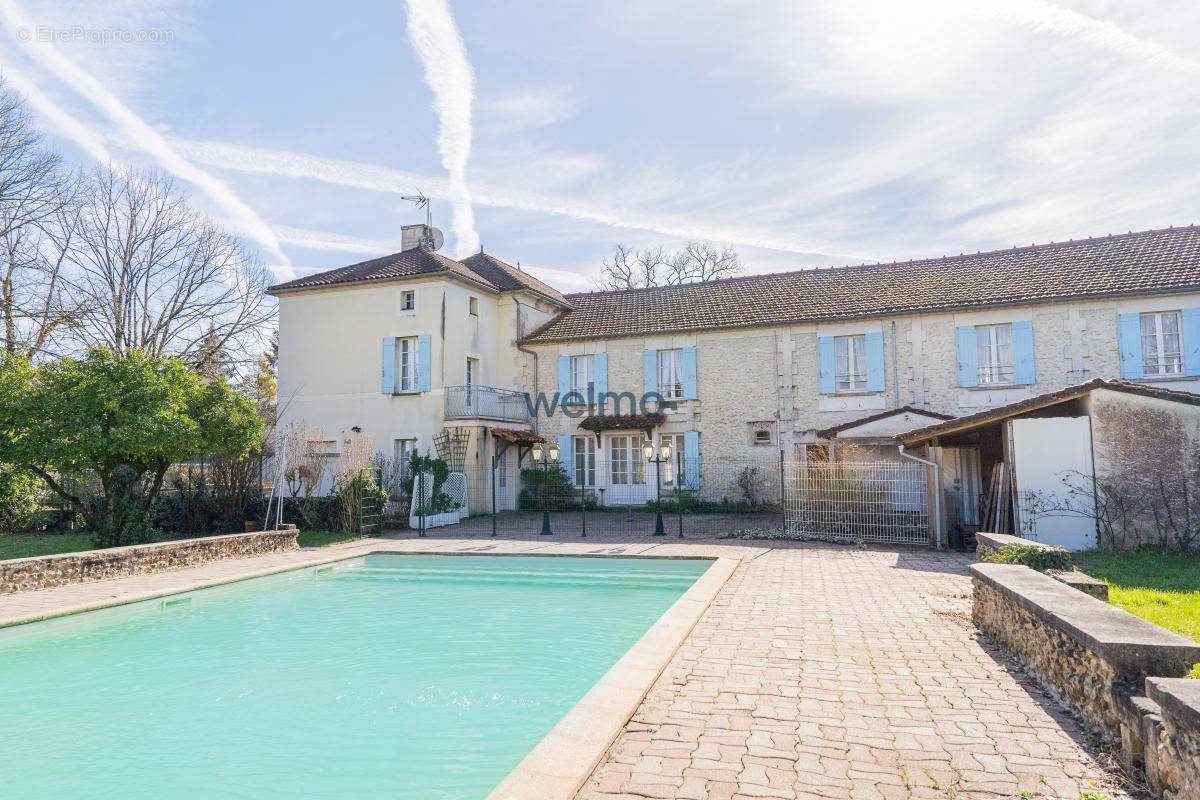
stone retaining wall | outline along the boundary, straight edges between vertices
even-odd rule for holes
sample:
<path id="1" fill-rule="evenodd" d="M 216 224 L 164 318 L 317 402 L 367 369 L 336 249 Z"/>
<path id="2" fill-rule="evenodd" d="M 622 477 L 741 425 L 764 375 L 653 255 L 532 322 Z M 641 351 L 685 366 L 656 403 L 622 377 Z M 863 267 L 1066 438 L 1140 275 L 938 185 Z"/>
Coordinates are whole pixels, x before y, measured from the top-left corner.
<path id="1" fill-rule="evenodd" d="M 974 589 L 973 614 L 977 627 L 1006 647 L 1047 690 L 1082 716 L 1102 736 L 1119 745 L 1125 763 L 1144 769 L 1151 785 L 1164 799 L 1200 798 L 1200 681 L 1182 678 L 1194 663 L 1200 662 L 1200 645 L 1060 583 L 1051 577 L 1020 565 L 976 564 L 971 567 Z"/>
<path id="2" fill-rule="evenodd" d="M 1045 544 L 1013 535 L 984 532 L 979 532 L 975 534 L 977 544 L 976 553 L 978 559 L 983 560 L 986 556 L 999 551 L 1003 546 L 1011 545 L 1030 546 L 1043 549 L 1057 549 Z M 1106 602 L 1108 598 L 1108 585 L 1104 582 L 1078 571 L 1063 571 L 1053 570 L 1046 573 L 1055 579 Z"/>
<path id="3" fill-rule="evenodd" d="M 11 593 L 188 567 L 212 561 L 246 557 L 298 549 L 298 531 L 294 525 L 287 525 L 277 531 L 232 534 L 37 557 L 0 561 L 0 593 Z"/>

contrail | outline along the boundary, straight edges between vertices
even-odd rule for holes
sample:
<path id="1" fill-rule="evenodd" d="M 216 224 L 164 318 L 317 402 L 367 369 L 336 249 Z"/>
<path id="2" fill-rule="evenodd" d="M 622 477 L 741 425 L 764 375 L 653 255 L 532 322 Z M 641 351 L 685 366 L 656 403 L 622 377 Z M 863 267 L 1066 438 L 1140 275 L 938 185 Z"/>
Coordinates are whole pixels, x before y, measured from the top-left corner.
<path id="1" fill-rule="evenodd" d="M 471 195 L 466 182 L 465 172 L 472 141 L 472 105 L 474 97 L 474 73 L 467 56 L 466 49 L 445 0 L 408 0 L 407 34 L 423 66 L 425 80 L 434 94 L 434 107 L 439 121 L 438 148 L 448 175 L 448 193 L 452 206 L 451 226 L 455 237 L 455 249 L 457 257 L 465 257 L 479 248 L 479 237 L 475 229 Z"/>
<path id="2" fill-rule="evenodd" d="M 93 158 L 102 163 L 112 162 L 112 157 L 100 137 L 96 135 L 85 125 L 52 100 L 32 81 L 10 66 L 6 66 L 3 75 L 6 82 L 26 99 L 46 119 L 65 136 L 73 141 Z"/>
<path id="3" fill-rule="evenodd" d="M 869 253 L 844 250 L 837 245 L 759 230 L 747 225 L 728 226 L 706 224 L 685 216 L 647 214 L 593 207 L 567 198 L 542 196 L 476 184 L 473 194 L 475 201 L 485 206 L 561 216 L 628 230 L 646 231 L 683 239 L 709 240 L 790 253 L 825 256 L 849 262 L 874 259 Z M 301 153 L 263 149 L 219 142 L 173 139 L 174 146 L 196 162 L 225 169 L 311 180 L 393 194 L 407 194 L 418 188 L 431 197 L 449 200 L 451 191 L 447 180 L 353 161 L 324 158 Z"/>
<path id="4" fill-rule="evenodd" d="M 129 139 L 172 174 L 197 186 L 219 206 L 242 232 L 261 243 L 281 266 L 276 268 L 285 275 L 290 269 L 290 261 L 282 251 L 269 226 L 223 182 L 188 162 L 175 151 L 163 136 L 148 125 L 91 74 L 82 69 L 50 43 L 34 41 L 34 37 L 15 35 L 15 39 L 35 61 L 56 76 L 77 93 L 89 100 L 117 124 Z M 13 0 L 0 0 L 0 15 L 15 34 L 34 30 L 34 25 Z"/>

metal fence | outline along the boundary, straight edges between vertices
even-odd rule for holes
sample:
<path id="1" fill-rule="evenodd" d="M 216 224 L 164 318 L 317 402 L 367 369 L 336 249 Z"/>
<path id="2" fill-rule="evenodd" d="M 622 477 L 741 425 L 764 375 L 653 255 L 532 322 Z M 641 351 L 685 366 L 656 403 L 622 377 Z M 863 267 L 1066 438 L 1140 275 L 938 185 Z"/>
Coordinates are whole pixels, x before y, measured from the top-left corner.
<path id="1" fill-rule="evenodd" d="M 795 535 L 847 540 L 901 544 L 931 544 L 931 533 L 927 468 L 921 464 L 883 461 L 867 462 L 834 462 L 787 462 L 783 463 L 784 483 L 784 522 L 786 531 Z"/>

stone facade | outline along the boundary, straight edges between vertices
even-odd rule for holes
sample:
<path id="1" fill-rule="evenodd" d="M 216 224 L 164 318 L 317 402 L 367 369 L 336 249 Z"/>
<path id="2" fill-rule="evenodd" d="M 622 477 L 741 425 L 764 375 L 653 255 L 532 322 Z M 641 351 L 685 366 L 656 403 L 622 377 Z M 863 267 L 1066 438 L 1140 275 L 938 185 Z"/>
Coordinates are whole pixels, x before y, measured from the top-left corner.
<path id="1" fill-rule="evenodd" d="M 1165 800 L 1200 798 L 1200 681 L 1182 678 L 1192 663 L 1200 662 L 1200 645 L 1068 588 L 1028 568 L 1015 565 L 973 565 L 973 617 L 978 628 L 1008 649 L 1048 691 L 1090 723 L 1100 735 L 1116 743 L 1124 763 L 1144 770 L 1148 785 Z"/>
<path id="2" fill-rule="evenodd" d="M 0 594 L 34 590 L 188 567 L 213 561 L 254 556 L 298 549 L 298 531 L 294 525 L 287 525 L 279 530 L 224 535 L 47 556 L 0 561 Z"/>

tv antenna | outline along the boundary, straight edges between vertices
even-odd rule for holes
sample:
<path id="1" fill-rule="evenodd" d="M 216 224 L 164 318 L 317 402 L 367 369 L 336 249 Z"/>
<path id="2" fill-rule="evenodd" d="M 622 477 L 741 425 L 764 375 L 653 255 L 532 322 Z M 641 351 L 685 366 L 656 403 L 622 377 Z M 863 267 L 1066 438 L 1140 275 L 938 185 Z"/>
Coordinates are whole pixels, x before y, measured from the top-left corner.
<path id="1" fill-rule="evenodd" d="M 419 189 L 416 195 L 407 195 L 401 196 L 402 200 L 413 203 L 420 209 L 424 209 L 426 216 L 426 225 L 432 229 L 432 220 L 430 200 Z"/>

